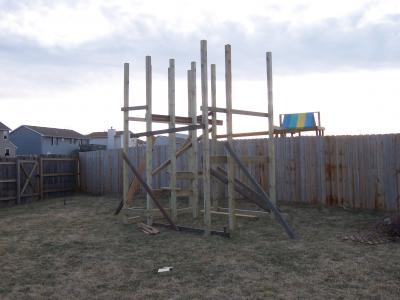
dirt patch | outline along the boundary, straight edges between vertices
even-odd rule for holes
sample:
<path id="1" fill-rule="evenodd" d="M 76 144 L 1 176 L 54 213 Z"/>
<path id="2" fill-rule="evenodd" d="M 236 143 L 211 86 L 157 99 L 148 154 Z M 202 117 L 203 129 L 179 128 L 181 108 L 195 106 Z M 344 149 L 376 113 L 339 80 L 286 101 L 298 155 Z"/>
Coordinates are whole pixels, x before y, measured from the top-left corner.
<path id="1" fill-rule="evenodd" d="M 53 199 L 0 210 L 0 299 L 30 299 L 35 298 L 70 299 L 256 299 L 362 298 L 398 299 L 400 295 L 400 244 L 392 243 L 370 246 L 340 239 L 345 233 L 360 230 L 382 216 L 373 213 L 288 205 L 281 206 L 290 216 L 291 222 L 300 239 L 296 241 L 289 240 L 276 222 L 269 217 L 256 220 L 239 220 L 239 231 L 230 239 L 215 237 L 206 238 L 199 236 L 174 232 L 160 227 L 161 234 L 151 236 L 143 234 L 134 224 L 124 225 L 121 218 L 113 215 L 119 199 L 103 197 L 72 196 L 68 198 L 65 206 L 63 199 Z M 221 229 L 227 223 L 226 216 L 212 216 L 216 229 Z M 153 273 L 155 268 L 172 265 L 173 271 L 160 275 Z M 194 224 L 188 215 L 180 218 L 180 224 Z"/>

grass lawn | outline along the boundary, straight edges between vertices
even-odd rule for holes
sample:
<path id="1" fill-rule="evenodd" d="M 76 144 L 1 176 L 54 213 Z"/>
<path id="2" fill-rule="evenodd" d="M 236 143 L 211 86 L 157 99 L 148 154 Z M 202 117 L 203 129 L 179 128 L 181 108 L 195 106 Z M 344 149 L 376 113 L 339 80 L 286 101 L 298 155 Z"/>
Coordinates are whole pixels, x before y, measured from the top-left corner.
<path id="1" fill-rule="evenodd" d="M 121 218 L 112 215 L 119 199 L 78 195 L 67 198 L 67 206 L 63 202 L 64 198 L 52 199 L 14 207 L 0 209 L 0 299 L 194 299 L 361 299 L 400 299 L 400 243 L 367 245 L 341 239 L 344 235 L 361 229 L 373 223 L 383 215 L 373 213 L 290 205 L 281 206 L 291 217 L 291 223 L 300 237 L 298 241 L 289 240 L 282 229 L 275 221 L 268 217 L 255 220 L 239 219 L 239 229 L 233 238 L 212 237 L 208 238 L 186 233 L 179 233 L 160 228 L 161 233 L 150 237 L 138 230 L 135 224 L 123 224 Z M 173 266 L 173 272 L 155 275 L 153 269 L 164 266 Z M 218 226 L 226 221 L 226 216 L 213 216 Z M 188 223 L 190 219 L 188 215 L 181 222 Z"/>

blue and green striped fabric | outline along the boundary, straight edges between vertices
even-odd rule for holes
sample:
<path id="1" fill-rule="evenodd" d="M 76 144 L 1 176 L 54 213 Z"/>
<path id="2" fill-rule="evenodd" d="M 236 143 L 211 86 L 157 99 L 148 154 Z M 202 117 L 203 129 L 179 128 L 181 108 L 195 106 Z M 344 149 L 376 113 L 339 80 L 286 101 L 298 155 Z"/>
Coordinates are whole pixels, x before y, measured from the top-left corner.
<path id="1" fill-rule="evenodd" d="M 283 120 L 283 127 L 287 129 L 299 129 L 312 128 L 316 126 L 314 115 L 314 113 L 310 112 L 312 113 L 303 113 L 285 114 Z"/>

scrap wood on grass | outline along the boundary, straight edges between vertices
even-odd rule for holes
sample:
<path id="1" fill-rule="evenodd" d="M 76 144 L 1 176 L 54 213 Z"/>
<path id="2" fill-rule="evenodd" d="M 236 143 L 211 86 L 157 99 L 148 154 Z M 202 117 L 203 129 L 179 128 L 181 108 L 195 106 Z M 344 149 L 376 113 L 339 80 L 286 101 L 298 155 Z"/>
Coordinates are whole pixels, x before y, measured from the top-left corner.
<path id="1" fill-rule="evenodd" d="M 396 242 L 400 241 L 400 215 L 395 215 L 393 216 L 385 217 L 379 220 L 368 229 L 344 236 L 342 240 L 348 240 L 362 243 L 371 245 L 375 245 L 392 242 Z"/>
<path id="2" fill-rule="evenodd" d="M 138 223 L 137 226 L 143 233 L 150 235 L 154 235 L 160 233 L 160 231 L 153 227 L 149 225 L 142 223 Z"/>

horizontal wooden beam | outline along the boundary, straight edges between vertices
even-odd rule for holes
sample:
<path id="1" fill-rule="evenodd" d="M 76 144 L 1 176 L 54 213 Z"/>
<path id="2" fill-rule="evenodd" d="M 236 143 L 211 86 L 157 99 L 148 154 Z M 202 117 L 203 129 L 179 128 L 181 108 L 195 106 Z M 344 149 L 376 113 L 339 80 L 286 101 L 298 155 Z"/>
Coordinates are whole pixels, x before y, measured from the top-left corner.
<path id="1" fill-rule="evenodd" d="M 269 131 L 257 131 L 255 132 L 249 132 L 237 133 L 233 133 L 232 136 L 233 138 L 242 137 L 260 136 L 265 136 L 269 134 Z M 227 134 L 224 134 L 220 135 L 216 135 L 216 137 L 217 139 L 222 138 L 227 138 L 228 136 Z"/>
<path id="2" fill-rule="evenodd" d="M 267 161 L 267 157 L 265 156 L 260 155 L 258 156 L 251 156 L 241 157 L 242 161 L 248 163 L 266 163 Z M 211 163 L 216 164 L 223 164 L 227 163 L 227 156 L 222 155 L 219 155 L 215 156 L 210 156 Z"/>
<path id="3" fill-rule="evenodd" d="M 179 225 L 175 227 L 177 227 L 178 231 L 182 232 L 186 232 L 196 234 L 203 235 L 205 234 L 205 230 L 201 228 L 194 228 L 186 226 L 179 226 Z M 210 235 L 216 235 L 228 238 L 230 238 L 230 233 L 226 231 L 210 230 Z M 172 226 L 168 224 L 160 223 L 153 223 L 153 226 L 162 226 L 167 228 L 171 228 Z"/>
<path id="4" fill-rule="evenodd" d="M 269 116 L 268 113 L 259 112 L 253 111 L 243 110 L 233 109 L 231 110 L 232 114 L 244 115 L 260 117 L 267 117 Z M 227 109 L 226 108 L 212 107 L 208 107 L 208 111 L 220 113 L 227 113 Z M 201 108 L 202 110 L 202 107 Z"/>
<path id="5" fill-rule="evenodd" d="M 45 177 L 49 177 L 64 176 L 74 176 L 77 174 L 73 173 L 46 173 L 41 176 Z"/>
<path id="6" fill-rule="evenodd" d="M 73 191 L 77 188 L 61 188 L 59 189 L 53 189 L 43 190 L 43 193 L 47 193 L 60 192 L 71 191 Z"/>
<path id="7" fill-rule="evenodd" d="M 159 209 L 156 209 L 158 208 L 148 210 L 145 208 L 137 208 L 139 207 L 133 208 L 131 208 L 127 207 L 129 208 L 124 208 L 124 210 L 132 210 L 133 213 L 136 213 L 144 215 L 144 216 L 151 215 L 154 217 L 158 217 L 163 216 Z M 182 208 L 177 208 L 178 212 L 182 213 L 187 212 L 191 212 L 192 208 L 190 207 L 186 207 Z M 166 207 L 162 208 L 167 212 L 170 212 L 171 209 Z"/>
<path id="8" fill-rule="evenodd" d="M 146 122 L 146 119 L 142 117 L 128 117 L 128 120 L 131 121 Z"/>
<path id="9" fill-rule="evenodd" d="M 169 197 L 171 193 L 171 189 L 169 188 L 163 188 L 159 189 L 154 189 L 153 191 L 156 196 L 161 198 L 164 197 Z M 188 197 L 192 195 L 194 193 L 190 190 L 182 190 L 178 188 L 177 187 L 176 192 L 177 197 Z"/>
<path id="10" fill-rule="evenodd" d="M 270 212 L 257 210 L 236 209 L 235 209 L 235 213 L 249 215 L 261 217 L 270 216 Z M 217 211 L 228 212 L 228 208 L 219 207 L 218 206 Z"/>
<path id="11" fill-rule="evenodd" d="M 78 158 L 70 158 L 72 157 L 66 158 L 59 158 L 61 157 L 53 158 L 46 157 L 42 157 L 40 158 L 44 161 L 74 161 Z M 31 161 L 34 162 L 36 161 Z M 25 162 L 24 160 L 23 162 Z"/>
<path id="12" fill-rule="evenodd" d="M 314 131 L 319 130 L 323 130 L 326 128 L 319 126 L 313 126 L 315 127 L 307 128 L 285 128 L 279 127 L 274 129 L 274 133 L 277 134 L 294 133 L 302 132 L 307 131 Z"/>
<path id="13" fill-rule="evenodd" d="M 161 134 L 178 132 L 195 130 L 203 128 L 203 125 L 199 125 L 201 124 L 197 125 L 191 125 L 173 128 L 159 130 L 153 131 L 144 132 L 133 134 L 131 134 L 131 137 L 138 138 L 138 137 L 147 136 L 153 136 Z"/>
<path id="14" fill-rule="evenodd" d="M 23 194 L 21 193 L 20 197 L 22 198 L 25 197 L 30 197 L 39 196 L 39 193 L 37 193 Z"/>
<path id="15" fill-rule="evenodd" d="M 258 219 L 258 216 L 254 215 L 253 215 L 238 213 L 235 211 L 235 215 L 236 217 L 240 217 L 252 219 Z M 211 214 L 220 215 L 229 215 L 229 213 L 228 212 L 218 211 L 211 211 Z M 204 211 L 205 210 L 201 210 L 202 214 Z"/>
<path id="16" fill-rule="evenodd" d="M 35 160 L 31 160 L 19 159 L 19 161 L 21 164 L 32 163 L 37 163 L 37 161 Z"/>
<path id="17" fill-rule="evenodd" d="M 166 115 L 154 114 L 152 114 L 152 122 L 157 123 L 169 123 L 170 121 L 170 116 Z M 178 124 L 185 125 L 192 124 L 192 117 L 175 116 L 175 123 Z M 133 121 L 146 122 L 146 118 L 138 117 L 129 117 L 128 119 L 129 121 Z M 202 123 L 202 116 L 197 116 L 197 123 Z M 223 125 L 223 121 L 221 120 L 217 120 L 217 125 Z M 213 121 L 209 119 L 207 124 L 211 125 Z"/>
<path id="18" fill-rule="evenodd" d="M 0 165 L 13 165 L 14 164 L 15 166 L 16 162 L 17 161 L 0 161 Z"/>
<path id="19" fill-rule="evenodd" d="M 16 179 L 2 179 L 1 181 L 0 179 L 0 183 L 11 183 L 16 182 Z"/>
<path id="20" fill-rule="evenodd" d="M 2 197 L 1 196 L 0 201 L 3 201 L 16 200 L 16 196 L 10 196 L 8 197 Z"/>
<path id="21" fill-rule="evenodd" d="M 123 107 L 122 106 L 121 111 L 127 111 L 142 110 L 147 110 L 148 106 L 147 105 L 143 105 L 141 106 L 137 106 Z"/>

